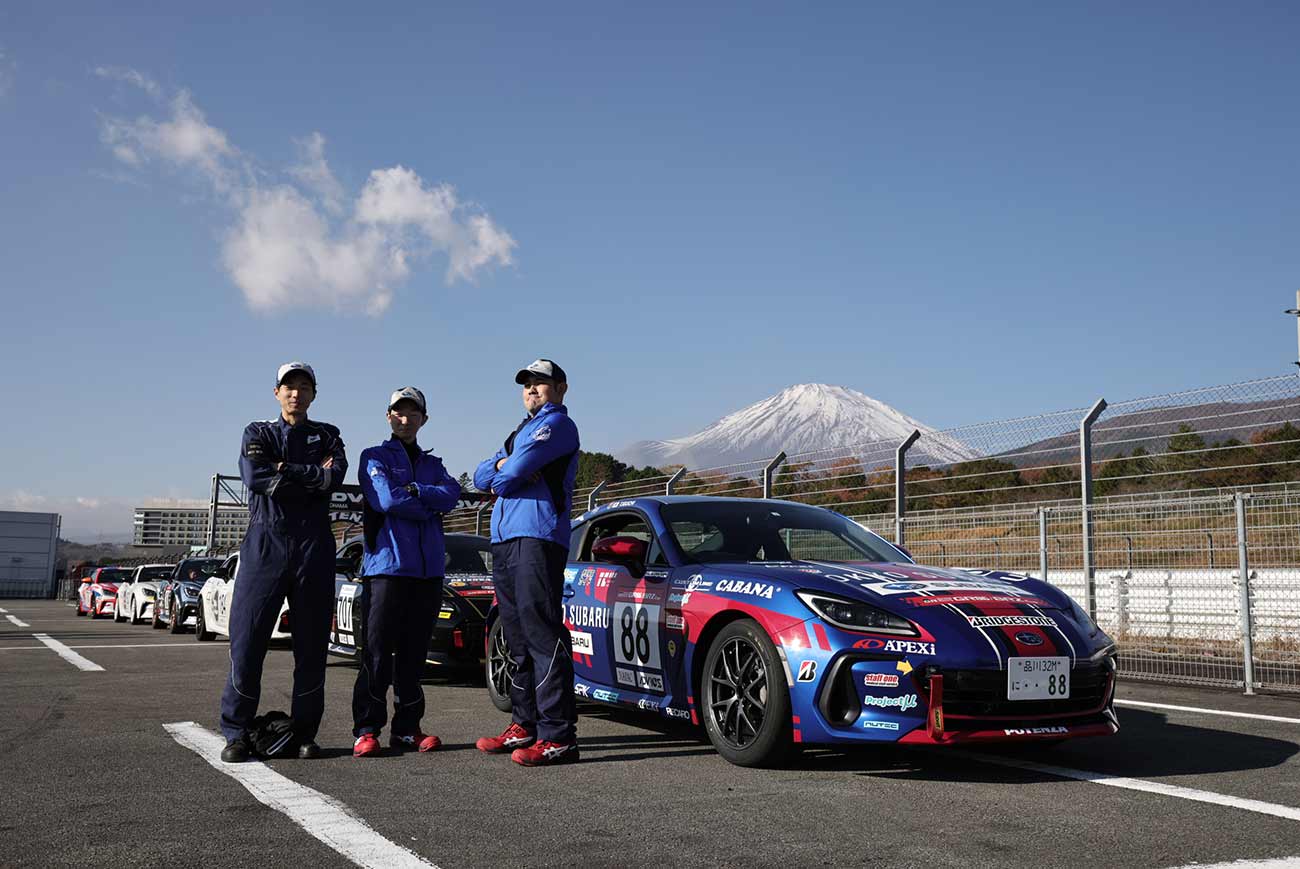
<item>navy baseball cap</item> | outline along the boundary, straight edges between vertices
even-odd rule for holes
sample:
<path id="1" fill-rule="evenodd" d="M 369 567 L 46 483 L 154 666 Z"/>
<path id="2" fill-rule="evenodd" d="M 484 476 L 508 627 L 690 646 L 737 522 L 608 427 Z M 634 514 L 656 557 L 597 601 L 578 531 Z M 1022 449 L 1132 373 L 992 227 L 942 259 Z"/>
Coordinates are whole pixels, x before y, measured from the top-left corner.
<path id="1" fill-rule="evenodd" d="M 567 383 L 567 376 L 563 369 L 554 361 L 547 359 L 538 359 L 516 372 L 516 383 L 522 385 L 531 377 L 542 377 L 547 378 L 557 383 Z"/>

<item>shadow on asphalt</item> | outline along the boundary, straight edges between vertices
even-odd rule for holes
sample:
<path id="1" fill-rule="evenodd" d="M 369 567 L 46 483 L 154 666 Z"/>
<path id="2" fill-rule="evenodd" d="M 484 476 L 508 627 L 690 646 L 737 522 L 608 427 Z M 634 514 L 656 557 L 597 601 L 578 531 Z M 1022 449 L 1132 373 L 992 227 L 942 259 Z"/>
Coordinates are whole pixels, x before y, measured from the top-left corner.
<path id="1" fill-rule="evenodd" d="M 1093 738 L 1055 745 L 991 746 L 969 746 L 964 751 L 1118 776 L 1153 778 L 1247 771 L 1278 766 L 1300 752 L 1297 742 L 1222 730 L 1168 723 L 1164 714 L 1125 709 L 1120 714 L 1122 730 L 1114 736 Z M 1043 773 L 982 763 L 939 748 L 882 747 L 851 750 L 809 748 L 791 766 L 807 770 L 840 771 L 880 777 L 986 783 L 1058 781 L 1058 777 Z"/>

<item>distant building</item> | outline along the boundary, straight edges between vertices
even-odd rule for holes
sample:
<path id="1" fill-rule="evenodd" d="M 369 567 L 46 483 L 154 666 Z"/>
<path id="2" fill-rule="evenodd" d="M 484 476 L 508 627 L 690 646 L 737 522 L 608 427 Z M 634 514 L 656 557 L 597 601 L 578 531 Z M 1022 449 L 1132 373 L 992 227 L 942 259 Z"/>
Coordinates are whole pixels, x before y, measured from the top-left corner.
<path id="1" fill-rule="evenodd" d="M 55 568 L 57 540 L 60 528 L 61 518 L 59 514 L 9 511 L 0 511 L 0 597 L 41 598 L 52 597 L 55 593 Z"/>
<path id="2" fill-rule="evenodd" d="M 208 508 L 135 507 L 133 545 L 146 547 L 181 546 L 205 546 L 208 541 Z M 218 508 L 215 545 L 219 548 L 233 548 L 239 546 L 245 535 L 248 524 L 248 511 L 244 508 Z"/>

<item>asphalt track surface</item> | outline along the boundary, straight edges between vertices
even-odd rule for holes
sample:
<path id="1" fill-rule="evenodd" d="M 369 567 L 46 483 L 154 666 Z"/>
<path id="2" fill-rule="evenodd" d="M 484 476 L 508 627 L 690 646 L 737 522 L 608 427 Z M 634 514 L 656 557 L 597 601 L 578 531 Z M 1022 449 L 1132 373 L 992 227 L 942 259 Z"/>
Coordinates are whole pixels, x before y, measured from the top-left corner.
<path id="1" fill-rule="evenodd" d="M 808 750 L 779 771 L 729 766 L 692 727 L 667 727 L 654 717 L 585 707 L 578 726 L 584 760 L 573 766 L 530 770 L 473 750 L 474 739 L 506 725 L 474 675 L 433 674 L 426 681 L 426 730 L 442 735 L 443 751 L 357 760 L 350 757 L 350 692 L 356 669 L 343 660 L 329 666 L 323 759 L 242 765 L 275 780 L 270 787 L 305 795 L 295 810 L 274 809 L 164 728 L 171 724 L 200 741 L 216 728 L 219 695 L 229 664 L 226 643 L 79 617 L 63 602 L 0 599 L 0 866 L 353 866 L 356 862 L 309 830 L 355 828 L 412 859 L 438 866 L 869 866 L 1164 867 L 1300 857 L 1300 699 L 1124 683 L 1120 699 L 1294 719 L 1278 721 L 1123 705 L 1120 735 L 1058 746 L 956 752 L 918 749 Z M 292 656 L 274 648 L 268 657 L 261 708 L 288 708 Z M 81 670 L 32 635 L 42 633 L 103 669 Z"/>

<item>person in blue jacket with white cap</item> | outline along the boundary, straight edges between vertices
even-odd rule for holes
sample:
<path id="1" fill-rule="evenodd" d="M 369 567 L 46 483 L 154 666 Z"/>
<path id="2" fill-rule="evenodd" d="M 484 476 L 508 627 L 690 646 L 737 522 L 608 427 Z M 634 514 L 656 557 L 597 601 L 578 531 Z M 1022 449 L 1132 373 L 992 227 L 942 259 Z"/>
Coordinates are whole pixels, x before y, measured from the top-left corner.
<path id="1" fill-rule="evenodd" d="M 494 583 L 502 628 L 518 671 L 511 677 L 512 722 L 500 736 L 479 738 L 475 746 L 486 753 L 510 753 L 515 762 L 530 767 L 578 761 L 571 638 L 563 622 L 562 596 L 570 533 L 570 518 L 580 443 L 577 428 L 563 403 L 568 387 L 566 372 L 551 359 L 539 359 L 517 372 L 516 383 L 521 385 L 527 415 L 497 453 L 476 467 L 474 485 L 499 496 L 492 511 L 491 532 Z"/>
<path id="2" fill-rule="evenodd" d="M 403 387 L 390 395 L 387 416 L 393 436 L 384 443 L 361 452 L 358 477 L 365 498 L 363 575 L 367 586 L 366 636 L 353 693 L 354 757 L 367 757 L 380 753 L 379 735 L 386 721 L 386 700 L 389 684 L 393 684 L 393 714 L 389 745 L 398 750 L 434 751 L 441 746 L 440 738 L 420 730 L 426 704 L 420 681 L 433 628 L 440 607 L 445 571 L 445 550 L 441 515 L 454 509 L 461 495 L 459 483 L 446 471 L 441 459 L 419 448 L 416 435 L 429 418 L 425 395 L 416 387 Z"/>

